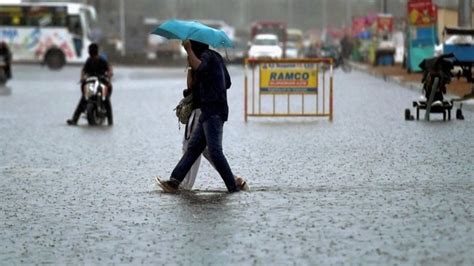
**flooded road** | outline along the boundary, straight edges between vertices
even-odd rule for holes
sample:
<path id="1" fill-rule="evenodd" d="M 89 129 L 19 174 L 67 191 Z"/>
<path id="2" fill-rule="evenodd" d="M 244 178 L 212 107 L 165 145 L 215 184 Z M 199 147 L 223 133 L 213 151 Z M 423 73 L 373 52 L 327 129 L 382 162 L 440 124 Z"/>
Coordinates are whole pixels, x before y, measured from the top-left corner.
<path id="1" fill-rule="evenodd" d="M 304 118 L 251 118 L 247 124 L 243 118 L 243 67 L 230 66 L 233 85 L 229 92 L 230 117 L 224 128 L 224 150 L 234 173 L 247 178 L 253 192 L 228 195 L 214 190 L 224 191 L 224 182 L 206 161 L 202 164 L 195 186 L 198 191 L 174 195 L 161 193 L 154 183 L 155 174 L 167 178 L 180 157 L 184 126 L 180 130 L 173 110 L 185 85 L 184 67 L 171 69 L 115 67 L 113 100 L 114 127 L 89 127 L 83 118 L 75 128 L 66 125 L 79 99 L 79 67 L 70 67 L 56 73 L 37 66 L 14 66 L 14 79 L 0 93 L 0 212 L 0 259 L 5 265 L 50 263 L 57 264 L 203 264 L 230 265 L 291 264 L 304 265 L 327 264 L 474 264 L 474 144 L 474 113 L 464 109 L 465 121 L 444 121 L 434 114 L 434 122 L 405 122 L 403 112 L 419 94 L 359 72 L 345 73 L 335 72 L 334 120 Z"/>

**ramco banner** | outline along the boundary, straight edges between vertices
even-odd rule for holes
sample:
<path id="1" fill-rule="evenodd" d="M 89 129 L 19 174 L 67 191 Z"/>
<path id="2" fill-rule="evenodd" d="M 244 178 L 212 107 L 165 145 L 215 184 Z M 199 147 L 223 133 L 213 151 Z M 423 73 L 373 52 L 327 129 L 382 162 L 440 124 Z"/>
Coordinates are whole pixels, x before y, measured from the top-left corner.
<path id="1" fill-rule="evenodd" d="M 318 75 L 317 64 L 311 63 L 262 63 L 260 66 L 260 93 L 265 94 L 317 94 L 318 86 Z"/>

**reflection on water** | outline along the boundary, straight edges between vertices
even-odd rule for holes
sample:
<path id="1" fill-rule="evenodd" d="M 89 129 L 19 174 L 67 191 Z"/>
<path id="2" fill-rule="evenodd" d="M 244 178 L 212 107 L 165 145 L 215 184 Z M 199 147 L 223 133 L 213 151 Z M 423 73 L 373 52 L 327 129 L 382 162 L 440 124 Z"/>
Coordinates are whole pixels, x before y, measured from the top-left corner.
<path id="1" fill-rule="evenodd" d="M 3 85 L 1 86 L 0 87 L 0 96 L 8 96 L 12 94 L 12 90 L 11 89 L 9 86 L 5 86 Z"/>
<path id="2" fill-rule="evenodd" d="M 222 204 L 224 205 L 229 195 L 228 193 L 222 190 L 223 191 L 219 191 L 215 190 L 217 191 L 184 191 L 180 193 L 181 197 L 182 200 L 191 205 L 196 204 L 202 205 L 205 204 L 210 204 L 217 205 Z"/>
<path id="3" fill-rule="evenodd" d="M 87 124 L 87 121 L 80 124 L 78 123 L 77 125 L 71 126 L 67 125 L 70 127 L 76 127 L 80 128 L 85 131 L 96 132 L 105 132 L 110 130 L 114 127 L 110 126 L 109 126 L 105 123 L 102 125 L 96 125 L 92 126 Z"/>

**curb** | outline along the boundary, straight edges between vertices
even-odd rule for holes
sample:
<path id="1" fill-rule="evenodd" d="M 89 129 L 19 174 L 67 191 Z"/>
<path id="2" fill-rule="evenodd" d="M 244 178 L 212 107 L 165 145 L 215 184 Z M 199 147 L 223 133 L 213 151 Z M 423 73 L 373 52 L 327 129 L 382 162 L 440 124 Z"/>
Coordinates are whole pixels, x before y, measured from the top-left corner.
<path id="1" fill-rule="evenodd" d="M 394 83 L 402 87 L 407 88 L 411 90 L 417 90 L 421 91 L 422 87 L 421 82 L 420 84 L 403 82 L 401 80 L 394 77 L 380 74 L 376 71 L 370 70 L 364 66 L 363 65 L 352 62 L 350 62 L 352 68 L 356 70 L 370 75 L 377 78 L 382 79 L 387 82 Z"/>
<path id="2" fill-rule="evenodd" d="M 404 88 L 421 92 L 422 88 L 421 81 L 418 85 L 418 83 L 414 83 L 404 82 L 399 79 L 392 76 L 389 76 L 383 75 L 375 71 L 371 70 L 364 66 L 363 65 L 352 62 L 350 62 L 352 69 L 368 74 L 379 79 L 383 79 L 384 81 L 396 84 Z M 474 99 L 473 99 L 462 101 L 463 105 L 462 109 L 464 110 L 465 109 L 470 111 L 474 111 Z M 448 97 L 453 98 L 459 98 L 459 96 L 448 94 Z M 458 104 L 462 102 L 457 102 L 457 104 Z"/>

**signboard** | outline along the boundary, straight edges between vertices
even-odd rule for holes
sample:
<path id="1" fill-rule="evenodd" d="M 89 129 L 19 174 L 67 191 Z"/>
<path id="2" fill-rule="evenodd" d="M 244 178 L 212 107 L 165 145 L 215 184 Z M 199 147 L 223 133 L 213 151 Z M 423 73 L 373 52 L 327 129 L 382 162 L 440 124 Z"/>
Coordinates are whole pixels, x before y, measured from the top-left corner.
<path id="1" fill-rule="evenodd" d="M 358 36 L 362 34 L 366 29 L 366 22 L 365 17 L 356 17 L 358 18 L 353 18 L 352 23 L 352 32 L 353 36 Z"/>
<path id="2" fill-rule="evenodd" d="M 393 29 L 393 17 L 392 15 L 380 14 L 377 17 L 377 33 L 383 33 L 381 34 L 391 33 Z"/>
<path id="3" fill-rule="evenodd" d="M 432 4 L 431 0 L 426 0 L 420 1 L 422 0 L 414 1 L 413 0 L 408 2 L 408 21 L 410 25 L 423 26 L 432 25 L 436 23 L 437 19 L 437 9 L 436 5 Z"/>
<path id="4" fill-rule="evenodd" d="M 318 88 L 318 75 L 317 64 L 313 63 L 278 63 L 264 63 L 260 64 L 260 93 L 265 94 L 317 94 Z"/>

